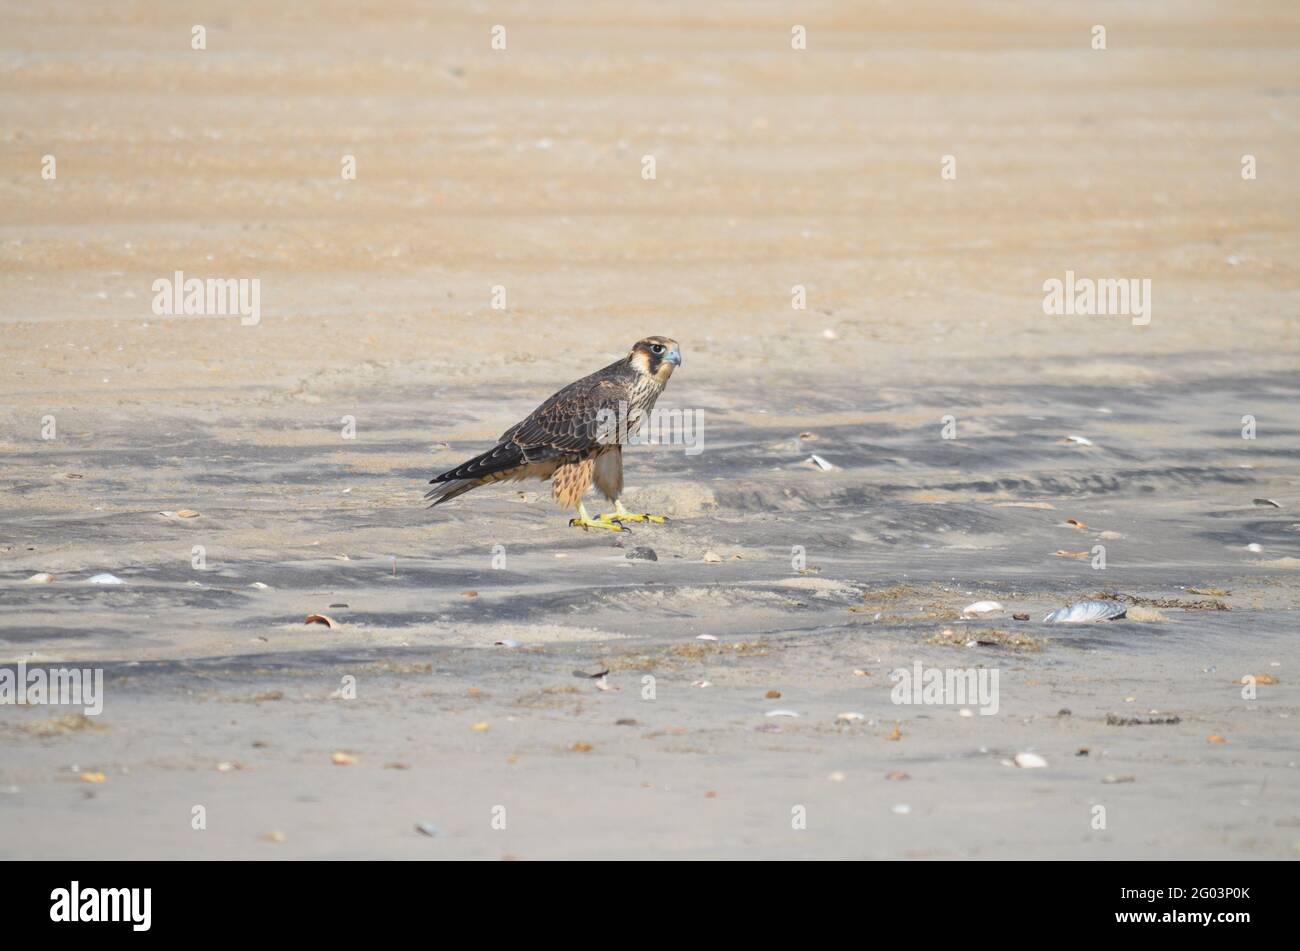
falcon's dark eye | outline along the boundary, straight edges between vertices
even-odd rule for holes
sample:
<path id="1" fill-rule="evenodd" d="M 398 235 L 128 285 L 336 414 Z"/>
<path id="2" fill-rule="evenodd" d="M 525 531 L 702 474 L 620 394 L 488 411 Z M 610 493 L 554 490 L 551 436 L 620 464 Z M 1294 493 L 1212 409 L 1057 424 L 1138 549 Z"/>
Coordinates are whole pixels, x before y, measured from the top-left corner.
<path id="1" fill-rule="evenodd" d="M 659 344 L 655 344 L 650 348 L 653 354 L 660 355 L 665 352 L 665 347 Z"/>

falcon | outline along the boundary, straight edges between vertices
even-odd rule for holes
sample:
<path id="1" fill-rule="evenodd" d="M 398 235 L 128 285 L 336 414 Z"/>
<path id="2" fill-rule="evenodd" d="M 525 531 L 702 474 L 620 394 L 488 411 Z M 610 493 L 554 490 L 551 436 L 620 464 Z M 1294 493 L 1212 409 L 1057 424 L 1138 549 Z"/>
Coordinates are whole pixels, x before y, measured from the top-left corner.
<path id="1" fill-rule="evenodd" d="M 622 449 L 641 426 L 682 360 L 679 343 L 665 336 L 650 336 L 636 343 L 627 356 L 561 389 L 501 436 L 494 448 L 430 479 L 434 487 L 425 496 L 433 507 L 486 484 L 527 479 L 551 480 L 556 503 L 579 514 L 568 525 L 624 532 L 627 522 L 665 523 L 666 516 L 630 513 L 622 505 L 623 478 Z M 615 507 L 614 513 L 589 516 L 582 499 L 593 484 Z"/>

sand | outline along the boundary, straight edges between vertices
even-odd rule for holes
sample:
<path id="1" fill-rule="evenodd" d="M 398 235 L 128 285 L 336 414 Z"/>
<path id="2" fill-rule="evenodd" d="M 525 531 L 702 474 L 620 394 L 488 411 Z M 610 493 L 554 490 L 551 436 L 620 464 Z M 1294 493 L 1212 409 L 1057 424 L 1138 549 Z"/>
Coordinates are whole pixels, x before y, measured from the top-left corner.
<path id="1" fill-rule="evenodd" d="M 1051 4 L 802 4 L 797 20 L 778 6 L 410 4 L 289 10 L 235 2 L 207 26 L 207 50 L 190 49 L 193 13 L 154 3 L 3 7 L 0 109 L 0 663 L 103 669 L 105 712 L 84 722 L 61 707 L 0 706 L 0 857 L 746 858 L 1295 857 L 1300 846 L 1295 627 L 1300 607 L 1297 68 L 1300 14 L 1291 4 L 1153 3 L 1089 13 Z M 429 477 L 477 452 L 559 386 L 614 359 L 647 333 L 676 337 L 686 358 L 661 402 L 703 419 L 704 451 L 645 445 L 627 451 L 628 507 L 673 517 L 619 536 L 571 529 L 543 485 L 495 486 L 430 511 L 419 500 Z M 155 314 L 152 284 L 174 275 L 260 280 L 261 320 Z M 1067 276 L 1151 280 L 1151 318 L 1044 314 L 1044 284 Z M 999 672 L 999 705 L 893 703 L 891 671 L 924 667 Z M 1077 628 L 1042 623 L 1048 610 L 1098 594 L 1122 597 L 1129 617 Z M 979 599 L 1006 607 L 987 619 L 961 616 Z M 808 50 L 790 50 L 793 23 L 807 26 Z M 1096 17 L 1107 27 L 1107 50 L 1090 48 Z M 507 50 L 489 48 L 495 23 L 507 26 Z"/>

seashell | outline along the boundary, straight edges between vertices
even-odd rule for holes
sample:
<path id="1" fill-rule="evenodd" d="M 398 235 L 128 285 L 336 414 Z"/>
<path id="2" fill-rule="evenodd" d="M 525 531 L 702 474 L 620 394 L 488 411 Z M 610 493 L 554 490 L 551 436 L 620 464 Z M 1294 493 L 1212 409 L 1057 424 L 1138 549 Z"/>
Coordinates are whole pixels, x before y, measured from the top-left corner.
<path id="1" fill-rule="evenodd" d="M 1017 767 L 1022 768 L 1042 768 L 1048 765 L 1045 759 L 1038 755 L 1033 753 L 1019 753 L 1014 758 L 1014 762 Z"/>
<path id="2" fill-rule="evenodd" d="M 116 585 L 125 584 L 126 582 L 114 575 L 106 572 L 95 575 L 88 579 L 88 583 L 111 585 Z"/>
<path id="3" fill-rule="evenodd" d="M 156 513 L 164 518 L 177 519 L 188 519 L 200 517 L 200 513 L 194 510 L 188 509 L 182 509 L 174 511 L 167 510 Z"/>
<path id="4" fill-rule="evenodd" d="M 1121 602 L 1108 600 L 1085 600 L 1049 612 L 1043 619 L 1048 623 L 1085 623 L 1100 620 L 1110 620 L 1124 617 L 1128 609 Z"/>
<path id="5" fill-rule="evenodd" d="M 828 471 L 834 469 L 834 465 L 818 455 L 812 454 L 809 458 L 809 462 L 822 471 Z"/>
<path id="6" fill-rule="evenodd" d="M 33 575 L 27 579 L 27 583 L 52 583 L 55 579 L 56 576 L 51 573 L 46 572 L 42 572 Z"/>
<path id="7" fill-rule="evenodd" d="M 837 721 L 849 722 L 860 721 L 865 719 L 863 714 L 851 711 L 838 714 L 836 718 Z"/>
<path id="8" fill-rule="evenodd" d="M 1068 435 L 1064 438 L 1069 442 L 1079 445 L 1091 446 L 1095 444 L 1085 437 L 1074 435 Z"/>
<path id="9" fill-rule="evenodd" d="M 994 601 L 981 601 L 970 604 L 963 610 L 962 614 L 987 614 L 1005 610 L 1004 606 L 998 602 Z"/>
<path id="10" fill-rule="evenodd" d="M 771 717 L 784 717 L 797 718 L 802 715 L 797 712 L 786 709 L 779 709 L 766 712 L 764 716 Z"/>
<path id="11" fill-rule="evenodd" d="M 509 648 L 515 648 L 520 646 L 520 641 L 511 639 L 502 639 L 494 642 L 494 646 L 501 646 Z"/>

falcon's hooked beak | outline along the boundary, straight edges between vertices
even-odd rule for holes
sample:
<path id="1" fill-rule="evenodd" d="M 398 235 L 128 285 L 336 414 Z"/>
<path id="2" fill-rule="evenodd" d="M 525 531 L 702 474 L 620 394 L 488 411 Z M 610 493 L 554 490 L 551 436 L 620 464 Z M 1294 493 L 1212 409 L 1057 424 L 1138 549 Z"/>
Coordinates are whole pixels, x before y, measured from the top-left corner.
<path id="1" fill-rule="evenodd" d="M 675 347 L 667 353 L 664 358 L 665 362 L 671 363 L 675 366 L 680 366 L 682 363 L 682 358 L 679 348 Z"/>

